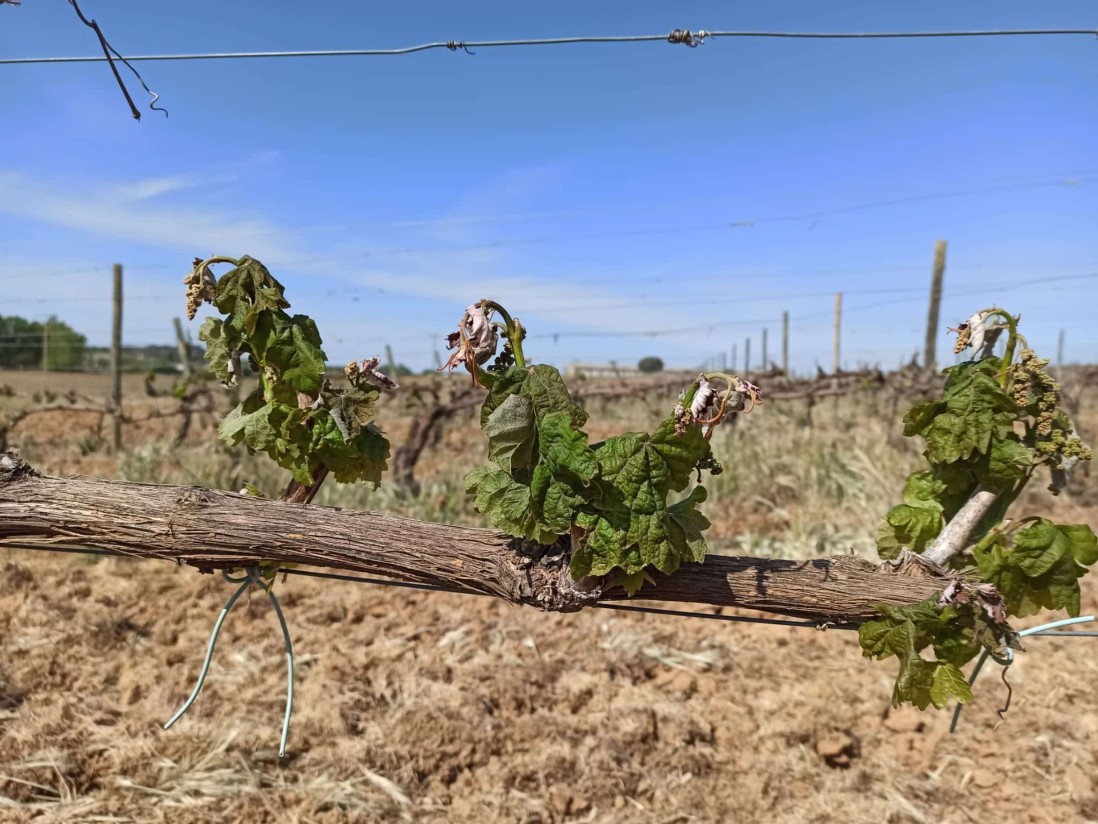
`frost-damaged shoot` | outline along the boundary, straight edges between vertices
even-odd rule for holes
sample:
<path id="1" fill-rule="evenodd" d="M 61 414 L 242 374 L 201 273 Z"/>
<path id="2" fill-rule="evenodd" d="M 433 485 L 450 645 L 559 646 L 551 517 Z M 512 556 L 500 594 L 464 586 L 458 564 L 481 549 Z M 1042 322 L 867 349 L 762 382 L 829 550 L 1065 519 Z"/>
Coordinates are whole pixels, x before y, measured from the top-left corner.
<path id="1" fill-rule="evenodd" d="M 465 476 L 466 489 L 496 529 L 549 546 L 565 536 L 570 543 L 572 577 L 608 576 L 608 582 L 635 594 L 653 570 L 671 575 L 684 561 L 703 562 L 707 551 L 703 533 L 710 523 L 697 507 L 706 497 L 705 487 L 690 482 L 704 470 L 716 475 L 722 470 L 710 449 L 709 436 L 722 419 L 734 412 L 748 412 L 763 400 L 759 387 L 737 377 L 720 373 L 701 374 L 681 395 L 670 415 L 650 433 L 628 432 L 591 445 L 583 428 L 589 416 L 571 397 L 557 369 L 544 364 L 527 365 L 522 348 L 525 328 L 499 304 L 486 299 L 468 307 L 456 331 L 448 336 L 448 347 L 455 351 L 444 368 L 466 367 L 475 383 L 488 389 L 479 420 L 488 438 L 488 465 L 477 467 Z M 501 336 L 504 346 L 493 361 Z M 669 503 L 671 493 L 686 493 Z"/>
<path id="2" fill-rule="evenodd" d="M 1021 648 L 1006 619 L 1033 615 L 1043 609 L 1060 610 L 1077 617 L 1080 607 L 1079 579 L 1098 558 L 1098 544 L 1090 525 L 1062 525 L 1038 516 L 1008 518 L 1009 509 L 1042 466 L 1050 470 L 1052 493 L 1060 493 L 1076 463 L 1092 459 L 1092 451 L 1081 442 L 1061 404 L 1059 385 L 1047 371 L 1048 361 L 1037 356 L 1018 332 L 1018 318 L 994 307 L 975 313 L 957 328 L 956 353 L 972 350 L 972 359 L 946 370 L 942 397 L 917 402 L 904 417 L 904 435 L 923 438 L 928 467 L 907 477 L 900 504 L 888 511 L 876 537 L 881 558 L 901 563 L 910 552 L 957 575 L 940 596 L 910 607 L 880 606 L 883 617 L 859 628 L 864 655 L 879 659 L 895 656 L 901 661 L 892 702 L 942 708 L 951 696 L 964 703 L 972 694 L 960 668 L 985 648 L 995 652 Z M 1006 334 L 1003 357 L 993 356 L 993 347 Z M 919 654 L 928 648 L 935 653 L 932 661 Z"/>
<path id="3" fill-rule="evenodd" d="M 259 385 L 220 423 L 219 436 L 231 445 L 243 443 L 250 453 L 263 452 L 292 474 L 293 481 L 282 497 L 303 502 L 311 500 L 328 472 L 339 482 L 366 481 L 378 486 L 389 455 L 389 443 L 372 421 L 379 392 L 395 389 L 396 383 L 376 370 L 378 357 L 350 363 L 344 371 L 350 385 L 345 389 L 333 388 L 326 377 L 321 338 L 314 322 L 305 315 L 289 315 L 283 287 L 259 261 L 244 255 L 240 260 L 223 257 L 195 260 L 193 270 L 186 278 L 188 319 L 193 319 L 200 303 L 209 302 L 225 317 L 208 317 L 199 331 L 212 372 L 226 386 L 236 386 L 241 378 L 241 360 L 245 354 Z M 223 262 L 235 266 L 218 280 L 209 267 Z"/>

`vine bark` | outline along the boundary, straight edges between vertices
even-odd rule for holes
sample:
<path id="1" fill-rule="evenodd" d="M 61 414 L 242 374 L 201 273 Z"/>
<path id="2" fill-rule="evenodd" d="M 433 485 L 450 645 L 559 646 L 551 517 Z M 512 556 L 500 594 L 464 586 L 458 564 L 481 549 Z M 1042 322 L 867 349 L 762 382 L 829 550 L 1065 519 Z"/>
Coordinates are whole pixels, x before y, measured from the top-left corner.
<path id="1" fill-rule="evenodd" d="M 191 565 L 203 571 L 250 566 L 263 562 L 306 565 L 436 585 L 454 592 L 495 596 L 515 604 L 553 611 L 575 611 L 599 601 L 625 600 L 624 591 L 605 587 L 601 579 L 571 580 L 565 540 L 551 547 L 536 546 L 495 531 L 411 520 L 383 514 L 266 500 L 199 487 L 140 484 L 80 477 L 63 479 L 39 474 L 11 452 L 0 456 L 0 545 L 67 545 L 111 550 L 138 558 L 159 559 Z M 921 562 L 878 565 L 850 556 L 802 561 L 710 555 L 704 564 L 687 564 L 672 576 L 658 576 L 655 585 L 645 585 L 637 599 L 745 608 L 810 619 L 822 624 L 855 625 L 878 615 L 874 603 L 912 604 L 941 591 L 950 580 Z"/>

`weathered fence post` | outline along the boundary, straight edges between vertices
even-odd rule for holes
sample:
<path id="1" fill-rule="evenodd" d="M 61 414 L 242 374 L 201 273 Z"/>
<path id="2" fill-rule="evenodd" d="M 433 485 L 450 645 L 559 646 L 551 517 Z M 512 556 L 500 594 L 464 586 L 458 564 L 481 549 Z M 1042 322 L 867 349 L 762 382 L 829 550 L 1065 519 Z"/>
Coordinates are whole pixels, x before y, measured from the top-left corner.
<path id="1" fill-rule="evenodd" d="M 396 379 L 394 358 L 391 345 L 386 344 L 385 350 L 386 354 L 386 364 L 387 374 L 392 378 Z"/>
<path id="2" fill-rule="evenodd" d="M 924 356 L 924 368 L 932 370 L 936 368 L 936 340 L 938 332 L 942 287 L 946 258 L 947 244 L 945 240 L 941 240 L 936 243 L 932 275 L 932 280 L 926 332 Z"/>
<path id="3" fill-rule="evenodd" d="M 121 373 L 123 296 L 122 277 L 122 265 L 115 263 L 113 267 L 113 313 L 111 359 L 112 386 L 111 391 L 111 406 L 113 415 L 112 446 L 117 453 L 121 448 L 122 402 L 122 378 Z"/>
<path id="4" fill-rule="evenodd" d="M 840 371 L 840 365 L 841 361 L 840 356 L 842 301 L 842 292 L 837 292 L 835 298 L 833 354 L 833 368 L 832 372 L 835 377 L 833 381 L 833 387 L 837 389 L 838 385 L 838 375 Z"/>
<path id="5" fill-rule="evenodd" d="M 184 380 L 189 380 L 193 374 L 191 365 L 190 348 L 185 338 L 181 319 L 176 316 L 173 320 L 178 352 L 182 369 L 182 373 Z"/>
<path id="6" fill-rule="evenodd" d="M 49 334 L 50 320 L 48 317 L 43 325 L 42 367 L 42 371 L 47 372 L 49 371 Z"/>
<path id="7" fill-rule="evenodd" d="M 789 376 L 789 315 L 788 311 L 783 311 L 782 353 L 782 369 L 784 375 Z"/>

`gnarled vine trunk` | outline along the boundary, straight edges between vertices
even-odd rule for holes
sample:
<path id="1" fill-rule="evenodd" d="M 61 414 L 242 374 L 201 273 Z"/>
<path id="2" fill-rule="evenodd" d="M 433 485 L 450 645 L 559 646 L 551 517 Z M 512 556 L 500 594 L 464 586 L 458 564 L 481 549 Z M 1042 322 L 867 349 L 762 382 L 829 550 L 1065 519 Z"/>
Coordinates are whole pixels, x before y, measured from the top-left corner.
<path id="1" fill-rule="evenodd" d="M 515 604 L 556 611 L 574 611 L 597 602 L 625 599 L 623 591 L 605 588 L 600 578 L 574 582 L 568 571 L 565 546 L 539 547 L 489 529 L 474 529 L 406 519 L 382 514 L 272 501 L 198 487 L 140 484 L 84 478 L 59 478 L 40 475 L 12 453 L 0 455 L 0 545 L 68 545 L 110 550 L 136 557 L 185 563 L 206 571 L 274 562 L 390 576 L 396 579 L 436 585 L 455 592 L 496 596 Z M 687 564 L 672 576 L 656 575 L 656 585 L 646 585 L 638 598 L 761 610 L 833 624 L 857 624 L 876 615 L 873 603 L 915 604 L 944 588 L 947 579 L 919 562 L 880 566 L 848 555 L 800 562 L 750 557 L 709 556 L 704 564 Z"/>

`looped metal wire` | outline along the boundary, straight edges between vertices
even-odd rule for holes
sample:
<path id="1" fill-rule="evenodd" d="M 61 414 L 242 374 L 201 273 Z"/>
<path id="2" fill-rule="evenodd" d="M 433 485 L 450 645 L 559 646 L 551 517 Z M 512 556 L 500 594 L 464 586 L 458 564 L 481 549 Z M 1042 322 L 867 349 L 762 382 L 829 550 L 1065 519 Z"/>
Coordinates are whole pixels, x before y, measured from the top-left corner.
<path id="1" fill-rule="evenodd" d="M 455 41 L 451 40 L 446 42 L 446 48 L 453 52 L 460 49 L 471 55 L 475 55 L 477 53 L 470 50 L 466 45 L 464 41 Z"/>
<path id="2" fill-rule="evenodd" d="M 1001 719 L 1005 721 L 1005 714 L 1010 706 L 1013 690 L 1006 678 L 1007 671 L 1014 661 L 1014 650 L 1007 647 L 1002 656 L 985 647 L 968 679 L 968 685 L 972 686 L 987 660 L 990 658 L 1003 667 L 1002 680 L 1008 691 L 1005 705 L 996 711 Z M 1067 636 L 1084 635 L 1092 636 L 1092 633 L 1060 633 L 1053 631 L 1060 627 L 1095 621 L 1095 616 L 1083 616 L 1074 618 L 1063 619 L 1023 630 L 1018 633 L 1018 637 L 1063 635 Z M 958 703 L 954 710 L 949 730 L 951 734 L 955 732 L 960 716 L 963 704 Z"/>
<path id="3" fill-rule="evenodd" d="M 222 576 L 225 581 L 231 583 L 240 583 L 251 582 L 258 583 L 262 580 L 258 566 L 246 567 L 243 575 L 236 577 L 233 576 L 230 569 L 222 570 Z"/>
<path id="4" fill-rule="evenodd" d="M 209 641 L 205 657 L 194 689 L 179 710 L 163 726 L 166 731 L 179 720 L 192 706 L 200 693 L 209 670 L 217 640 L 223 624 L 229 612 L 237 601 L 252 584 L 263 586 L 261 572 L 259 566 L 248 566 L 243 576 L 235 577 L 227 570 L 222 570 L 222 576 L 227 582 L 240 584 L 238 588 L 225 604 L 216 621 Z M 272 590 L 265 588 L 265 592 L 271 602 L 282 630 L 287 660 L 287 699 L 280 741 L 279 757 L 285 756 L 293 701 L 293 651 L 288 626 L 277 598 Z"/>

